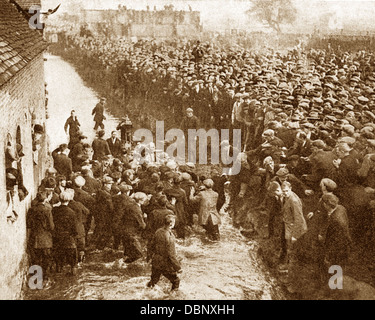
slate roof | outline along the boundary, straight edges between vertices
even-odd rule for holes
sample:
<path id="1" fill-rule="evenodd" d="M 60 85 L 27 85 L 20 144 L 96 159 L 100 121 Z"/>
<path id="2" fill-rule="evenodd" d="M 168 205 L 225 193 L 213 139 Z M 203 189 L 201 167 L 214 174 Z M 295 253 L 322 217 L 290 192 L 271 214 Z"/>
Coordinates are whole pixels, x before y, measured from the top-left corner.
<path id="1" fill-rule="evenodd" d="M 0 0 L 0 87 L 8 81 L 19 71 L 23 68 L 33 59 L 46 49 L 47 43 L 44 41 L 40 30 L 32 29 L 30 28 L 27 20 L 22 13 L 19 12 L 16 7 L 7 0 Z"/>
<path id="2" fill-rule="evenodd" d="M 15 0 L 20 6 L 26 10 L 28 10 L 31 6 L 36 5 L 41 6 L 41 0 Z"/>

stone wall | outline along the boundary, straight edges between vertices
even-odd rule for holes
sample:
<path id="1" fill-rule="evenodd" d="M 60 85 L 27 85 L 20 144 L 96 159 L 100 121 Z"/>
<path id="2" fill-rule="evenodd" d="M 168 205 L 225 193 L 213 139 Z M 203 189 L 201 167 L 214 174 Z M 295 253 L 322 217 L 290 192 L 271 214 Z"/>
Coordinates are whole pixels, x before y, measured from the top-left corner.
<path id="1" fill-rule="evenodd" d="M 36 193 L 39 184 L 46 169 L 46 163 L 48 158 L 47 149 L 47 135 L 43 135 L 38 153 L 33 152 L 32 143 L 32 129 L 35 123 L 44 125 L 45 120 L 44 60 L 42 53 L 30 62 L 9 81 L 0 88 L 0 139 L 3 150 L 5 150 L 7 141 L 11 141 L 13 147 L 15 145 L 17 136 L 23 146 L 22 168 L 24 184 L 30 194 L 21 202 L 16 192 L 10 203 L 7 199 L 5 164 L 5 152 L 0 152 L 0 273 L 0 299 L 16 299 L 20 297 L 22 283 L 26 274 L 27 259 L 25 251 L 26 247 L 26 213 Z M 12 214 L 13 209 L 19 216 L 15 222 L 8 221 L 7 217 Z"/>

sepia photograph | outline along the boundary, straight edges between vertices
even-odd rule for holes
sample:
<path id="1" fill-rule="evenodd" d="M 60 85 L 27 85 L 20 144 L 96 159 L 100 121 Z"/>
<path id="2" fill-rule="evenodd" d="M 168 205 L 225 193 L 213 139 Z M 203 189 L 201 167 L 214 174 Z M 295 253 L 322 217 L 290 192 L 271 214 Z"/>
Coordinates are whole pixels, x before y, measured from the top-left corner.
<path id="1" fill-rule="evenodd" d="M 243 316 L 251 309 L 250 301 L 291 300 L 375 300 L 375 1 L 292 0 L 0 0 L 0 139 L 4 153 L 0 158 L 0 300 L 126 300 L 128 316 L 159 316 L 179 318 L 201 315 Z"/>

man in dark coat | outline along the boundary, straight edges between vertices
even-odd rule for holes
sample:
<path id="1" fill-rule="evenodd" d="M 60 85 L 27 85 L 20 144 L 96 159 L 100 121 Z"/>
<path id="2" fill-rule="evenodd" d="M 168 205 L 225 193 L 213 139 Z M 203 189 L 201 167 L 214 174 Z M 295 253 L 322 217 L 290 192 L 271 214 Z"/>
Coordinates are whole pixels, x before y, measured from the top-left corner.
<path id="1" fill-rule="evenodd" d="M 338 167 L 338 173 L 337 181 L 340 191 L 344 191 L 345 194 L 345 189 L 349 187 L 358 183 L 359 178 L 357 173 L 361 166 L 358 160 L 355 155 L 350 153 L 353 150 L 345 143 L 341 143 L 337 146 L 336 151 L 338 156 L 341 161 Z"/>
<path id="2" fill-rule="evenodd" d="M 96 130 L 100 127 L 102 129 L 104 129 L 105 125 L 104 127 L 103 120 L 107 119 L 106 118 L 104 115 L 104 108 L 106 101 L 106 99 L 104 98 L 100 98 L 100 101 L 95 107 L 92 111 L 92 115 L 94 115 L 94 119 L 95 123 L 94 130 Z"/>
<path id="3" fill-rule="evenodd" d="M 178 274 L 181 270 L 181 265 L 176 256 L 175 245 L 175 238 L 172 232 L 175 222 L 175 218 L 172 214 L 165 217 L 165 223 L 163 227 L 157 230 L 150 246 L 150 258 L 152 258 L 152 270 L 151 279 L 147 286 L 151 288 L 157 284 L 162 274 L 172 283 L 172 290 L 178 289 L 180 281 Z"/>
<path id="4" fill-rule="evenodd" d="M 93 144 L 92 142 L 93 153 L 93 160 L 95 160 L 102 161 L 106 155 L 112 154 L 111 153 L 107 141 L 103 139 L 105 132 L 106 131 L 102 130 L 98 132 L 98 137 L 94 139 Z"/>
<path id="5" fill-rule="evenodd" d="M 201 45 L 200 41 L 198 40 L 192 51 L 193 52 L 191 52 L 195 59 L 195 63 L 198 64 L 199 64 L 203 62 L 204 55 L 204 51 L 202 46 Z"/>
<path id="6" fill-rule="evenodd" d="M 52 154 L 54 161 L 54 167 L 57 171 L 59 175 L 64 175 L 68 180 L 72 172 L 72 161 L 68 156 L 69 152 L 68 145 L 66 144 L 61 144 L 59 148 L 53 151 Z"/>
<path id="7" fill-rule="evenodd" d="M 339 200 L 333 193 L 328 193 L 322 196 L 322 204 L 327 214 L 326 223 L 322 225 L 321 229 L 318 236 L 318 240 L 324 245 L 324 257 L 321 261 L 325 260 L 329 262 L 329 266 L 334 265 L 338 265 L 344 268 L 348 262 L 350 247 L 352 241 L 351 238 L 349 228 L 349 222 L 346 210 L 342 205 L 339 205 Z"/>
<path id="8" fill-rule="evenodd" d="M 228 178 L 226 174 L 219 175 L 219 173 L 216 169 L 212 174 L 212 180 L 214 181 L 214 185 L 213 190 L 218 193 L 219 196 L 217 204 L 217 209 L 219 213 L 221 209 L 225 203 L 226 200 L 225 195 L 225 184 L 228 180 Z"/>
<path id="9" fill-rule="evenodd" d="M 91 170 L 87 168 L 84 168 L 81 172 L 84 179 L 85 179 L 85 183 L 82 189 L 92 196 L 96 196 L 97 192 L 99 191 L 101 187 L 100 182 L 96 179 L 95 179 Z"/>
<path id="10" fill-rule="evenodd" d="M 49 206 L 46 192 L 42 191 L 37 193 L 36 200 L 32 206 L 30 212 L 27 217 L 27 227 L 30 231 L 29 239 L 32 243 L 29 244 L 32 251 L 31 257 L 33 258 L 31 262 L 32 264 L 41 266 L 43 271 L 43 275 L 46 275 L 52 261 L 52 256 L 51 252 L 53 244 L 52 236 L 52 232 L 54 229 L 54 224 L 52 215 L 51 206 Z"/>
<path id="11" fill-rule="evenodd" d="M 141 192 L 134 193 L 134 199 L 136 203 L 130 203 L 127 207 L 124 214 L 123 219 L 123 234 L 124 256 L 128 256 L 125 260 L 126 263 L 131 263 L 139 259 L 143 256 L 142 252 L 142 248 L 140 240 L 142 233 L 146 226 L 143 217 L 143 213 L 140 207 L 145 204 L 148 200 L 147 195 Z"/>
<path id="12" fill-rule="evenodd" d="M 114 158 L 117 158 L 121 156 L 121 143 L 120 139 L 117 138 L 117 132 L 112 130 L 111 137 L 106 140 L 107 142 L 111 153 Z"/>
<path id="13" fill-rule="evenodd" d="M 72 274 L 77 274 L 77 253 L 76 238 L 79 233 L 79 229 L 75 212 L 70 208 L 68 206 L 73 197 L 72 193 L 65 191 L 63 191 L 60 195 L 61 206 L 53 208 L 53 217 L 55 228 L 53 238 L 54 254 L 56 262 L 56 271 L 60 273 L 64 264 L 69 264 L 72 269 Z"/>
<path id="14" fill-rule="evenodd" d="M 187 213 L 186 211 L 188 204 L 186 192 L 181 187 L 181 183 L 183 179 L 180 175 L 173 178 L 173 187 L 170 189 L 165 189 L 165 193 L 171 200 L 175 201 L 174 205 L 174 211 L 176 214 L 176 225 L 175 229 L 177 237 L 184 239 L 186 234 L 187 220 Z"/>
<path id="15" fill-rule="evenodd" d="M 75 200 L 74 201 L 75 191 L 72 189 L 68 189 L 69 192 L 72 192 L 73 196 L 73 198 L 69 203 L 68 207 L 72 209 L 75 212 L 77 223 L 78 234 L 76 238 L 77 249 L 79 254 L 78 257 L 78 261 L 81 262 L 83 261 L 85 248 L 86 244 L 86 236 L 85 227 L 87 220 L 88 215 L 89 217 L 90 211 L 90 210 L 80 202 Z"/>
<path id="16" fill-rule="evenodd" d="M 128 195 L 132 189 L 132 187 L 128 185 L 124 182 L 117 186 L 120 192 L 112 197 L 113 206 L 114 210 L 113 217 L 113 229 L 112 227 L 114 238 L 114 242 L 113 249 L 118 250 L 119 246 L 122 241 L 122 235 L 124 228 L 123 222 L 124 220 L 124 216 L 129 205 L 135 204 L 135 201 Z"/>
<path id="17" fill-rule="evenodd" d="M 111 188 L 113 184 L 113 179 L 106 175 L 103 179 L 103 188 L 98 191 L 96 197 L 96 201 L 97 205 L 94 213 L 95 225 L 94 236 L 97 248 L 97 249 L 102 250 L 107 246 L 109 248 L 112 235 L 112 231 L 113 205 L 111 193 Z"/>
<path id="18" fill-rule="evenodd" d="M 338 156 L 335 152 L 329 151 L 317 150 L 311 154 L 309 158 L 311 163 L 311 174 L 301 176 L 306 180 L 306 182 L 310 185 L 314 187 L 314 189 L 318 189 L 319 182 L 324 178 L 329 178 L 332 180 L 337 181 L 337 166 L 335 166 L 336 161 L 337 163 Z"/>
<path id="19" fill-rule="evenodd" d="M 165 195 L 161 195 L 157 200 L 157 207 L 150 212 L 147 217 L 146 238 L 148 239 L 147 250 L 147 259 L 151 258 L 150 257 L 150 247 L 154 236 L 157 230 L 163 227 L 165 223 L 166 216 L 170 215 L 174 215 L 173 211 L 167 208 L 168 200 Z"/>
<path id="20" fill-rule="evenodd" d="M 67 119 L 65 124 L 64 127 L 65 132 L 67 133 L 69 126 L 69 149 L 71 149 L 73 145 L 77 142 L 78 138 L 78 134 L 80 130 L 80 124 L 75 114 L 75 112 L 73 109 L 71 112 L 71 116 Z"/>
<path id="21" fill-rule="evenodd" d="M 77 142 L 72 148 L 69 154 L 69 157 L 72 161 L 73 170 L 78 172 L 81 168 L 83 162 L 88 159 L 88 158 L 85 152 L 84 139 L 88 138 L 81 133 L 79 133 Z"/>
<path id="22" fill-rule="evenodd" d="M 290 173 L 288 169 L 286 168 L 280 168 L 276 173 L 275 177 L 272 178 L 270 182 L 275 181 L 279 183 L 281 185 L 284 181 L 288 181 L 292 186 L 293 191 L 301 198 L 304 198 L 305 196 L 309 196 L 313 195 L 314 192 L 310 188 L 294 175 Z"/>
<path id="23" fill-rule="evenodd" d="M 165 217 L 169 215 L 174 215 L 173 211 L 167 208 L 168 200 L 166 196 L 162 195 L 157 199 L 158 207 L 153 210 L 152 211 L 148 216 L 147 219 L 147 229 L 149 234 L 149 238 L 152 239 L 155 234 L 157 230 L 163 227 L 165 223 Z"/>
<path id="24" fill-rule="evenodd" d="M 86 183 L 86 180 L 81 176 L 77 176 L 74 180 L 74 200 L 83 204 L 89 211 L 86 217 L 85 230 L 85 241 L 87 245 L 87 236 L 91 226 L 92 216 L 93 218 L 93 212 L 95 211 L 96 207 L 96 201 L 94 197 L 83 189 Z"/>
<path id="25" fill-rule="evenodd" d="M 190 141 L 190 139 L 188 139 L 188 131 L 189 129 L 193 129 L 198 130 L 199 128 L 199 121 L 197 117 L 193 115 L 193 109 L 189 107 L 186 111 L 186 116 L 182 121 L 180 125 L 180 129 L 184 132 L 185 137 L 185 141 L 189 142 L 184 144 L 185 145 L 189 153 L 188 152 L 189 161 L 193 161 L 194 150 L 196 149 L 196 141 L 194 140 Z"/>
<path id="26" fill-rule="evenodd" d="M 180 125 L 180 129 L 184 132 L 186 139 L 188 136 L 188 129 L 193 129 L 198 130 L 199 128 L 199 121 L 197 117 L 193 115 L 193 110 L 192 108 L 188 108 L 186 111 L 186 117 L 184 117 Z"/>

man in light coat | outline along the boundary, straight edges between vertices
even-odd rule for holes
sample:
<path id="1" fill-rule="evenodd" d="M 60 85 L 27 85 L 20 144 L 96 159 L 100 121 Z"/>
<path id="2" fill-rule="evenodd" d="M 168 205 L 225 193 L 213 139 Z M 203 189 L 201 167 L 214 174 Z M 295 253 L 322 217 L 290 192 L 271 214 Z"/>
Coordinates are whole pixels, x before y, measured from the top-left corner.
<path id="1" fill-rule="evenodd" d="M 298 241 L 307 231 L 307 224 L 303 214 L 303 209 L 301 199 L 291 190 L 291 185 L 288 181 L 284 181 L 281 186 L 282 192 L 284 197 L 282 211 L 283 219 L 285 226 L 285 236 L 287 247 L 287 265 L 282 265 L 278 268 L 281 270 L 288 270 L 288 281 L 289 285 L 288 290 L 291 292 L 295 292 L 296 282 L 297 280 L 296 267 L 298 263 L 297 254 L 297 249 Z"/>
<path id="2" fill-rule="evenodd" d="M 291 185 L 288 181 L 284 181 L 281 186 L 284 197 L 284 202 L 282 210 L 283 218 L 285 225 L 285 237 L 289 244 L 293 244 L 294 243 L 307 232 L 307 225 L 304 216 L 303 217 L 302 203 L 300 199 L 291 189 Z"/>
<path id="3" fill-rule="evenodd" d="M 203 183 L 206 189 L 200 192 L 198 195 L 194 196 L 194 189 L 192 189 L 190 196 L 190 200 L 200 204 L 198 219 L 198 223 L 203 226 L 206 230 L 208 238 L 214 241 L 218 241 L 220 239 L 219 226 L 221 222 L 220 216 L 217 209 L 218 193 L 212 190 L 214 184 L 211 179 L 207 179 L 203 181 Z"/>

